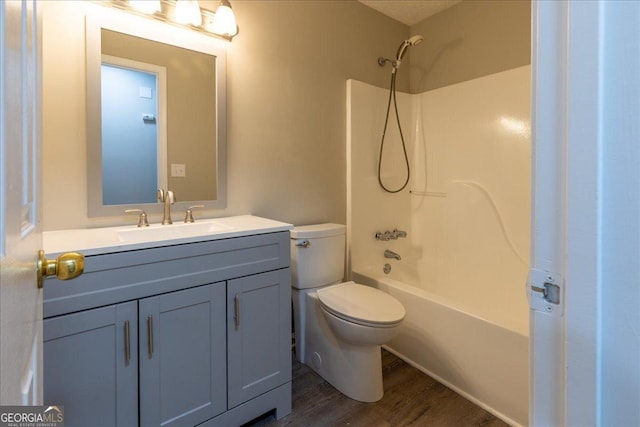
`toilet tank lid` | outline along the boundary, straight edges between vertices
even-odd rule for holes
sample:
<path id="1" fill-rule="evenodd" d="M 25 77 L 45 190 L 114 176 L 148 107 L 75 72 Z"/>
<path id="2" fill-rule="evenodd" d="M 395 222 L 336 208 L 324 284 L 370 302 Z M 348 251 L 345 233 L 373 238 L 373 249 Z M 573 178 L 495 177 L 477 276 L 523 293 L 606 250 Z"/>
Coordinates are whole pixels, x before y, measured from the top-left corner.
<path id="1" fill-rule="evenodd" d="M 326 237 L 338 235 L 344 235 L 346 231 L 346 227 L 344 225 L 332 223 L 326 223 L 322 224 L 318 224 L 294 227 L 290 232 L 293 239 Z"/>

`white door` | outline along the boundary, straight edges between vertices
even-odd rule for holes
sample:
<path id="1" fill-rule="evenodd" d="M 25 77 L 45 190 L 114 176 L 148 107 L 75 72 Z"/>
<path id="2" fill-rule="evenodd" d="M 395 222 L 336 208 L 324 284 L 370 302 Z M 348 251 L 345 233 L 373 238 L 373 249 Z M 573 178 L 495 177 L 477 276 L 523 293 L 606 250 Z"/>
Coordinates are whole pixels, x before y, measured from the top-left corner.
<path id="1" fill-rule="evenodd" d="M 532 261 L 528 283 L 531 311 L 530 366 L 530 426 L 640 426 L 640 281 L 640 125 L 640 2 L 598 0 L 553 2 L 540 0 L 532 2 L 532 136 L 533 146 Z"/>
<path id="2" fill-rule="evenodd" d="M 42 243 L 40 228 L 40 117 L 40 32 L 35 0 L 23 1 L 1 1 L 0 4 L 0 188 L 0 404 L 42 404 L 41 356 L 42 352 L 42 292 L 36 287 L 36 258 Z"/>

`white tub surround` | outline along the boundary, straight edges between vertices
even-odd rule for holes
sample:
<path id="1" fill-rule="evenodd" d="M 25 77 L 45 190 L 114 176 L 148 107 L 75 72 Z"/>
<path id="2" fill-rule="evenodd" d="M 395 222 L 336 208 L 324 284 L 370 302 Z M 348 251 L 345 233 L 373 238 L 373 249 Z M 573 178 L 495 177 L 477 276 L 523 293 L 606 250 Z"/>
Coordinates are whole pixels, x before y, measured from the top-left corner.
<path id="1" fill-rule="evenodd" d="M 398 106 L 411 163 L 411 180 L 407 189 L 397 194 L 386 194 L 377 183 L 377 163 L 388 90 L 353 81 L 347 83 L 348 234 L 350 267 L 352 281 L 367 277 L 371 284 L 387 283 L 388 276 L 399 286 L 378 285 L 401 301 L 407 309 L 407 319 L 389 348 L 512 424 L 527 424 L 527 363 L 528 309 L 525 286 L 529 263 L 530 193 L 530 65 L 414 95 L 398 93 Z M 388 185 L 393 186 L 406 175 L 400 139 L 396 126 L 387 130 L 382 177 Z M 406 237 L 383 241 L 375 239 L 375 233 L 395 229 L 406 231 Z M 400 255 L 400 260 L 383 257 L 386 249 Z"/>

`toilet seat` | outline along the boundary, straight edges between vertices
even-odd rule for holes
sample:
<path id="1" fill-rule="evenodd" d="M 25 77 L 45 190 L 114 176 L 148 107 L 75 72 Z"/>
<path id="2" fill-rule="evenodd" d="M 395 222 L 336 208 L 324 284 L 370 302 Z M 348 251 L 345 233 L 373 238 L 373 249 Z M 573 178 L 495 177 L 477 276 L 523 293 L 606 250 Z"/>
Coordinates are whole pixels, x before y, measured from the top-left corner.
<path id="1" fill-rule="evenodd" d="M 317 290 L 318 299 L 325 310 L 331 314 L 344 320 L 365 326 L 378 327 L 393 327 L 403 320 L 406 313 L 402 304 L 392 296 L 377 289 L 350 281 Z"/>

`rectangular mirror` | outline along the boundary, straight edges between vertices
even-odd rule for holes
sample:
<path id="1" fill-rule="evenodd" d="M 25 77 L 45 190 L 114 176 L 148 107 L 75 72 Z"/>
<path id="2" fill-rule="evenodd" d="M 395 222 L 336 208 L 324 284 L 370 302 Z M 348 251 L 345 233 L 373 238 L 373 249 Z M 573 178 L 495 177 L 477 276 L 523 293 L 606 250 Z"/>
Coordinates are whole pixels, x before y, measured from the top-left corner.
<path id="1" fill-rule="evenodd" d="M 150 213 L 160 213 L 162 208 L 156 199 L 156 190 L 160 188 L 172 190 L 177 198 L 175 210 L 182 210 L 193 204 L 202 204 L 207 209 L 222 209 L 226 204 L 226 57 L 223 42 L 201 33 L 119 11 L 108 9 L 101 16 L 88 15 L 86 19 L 88 206 L 89 217 L 122 215 L 126 209 L 141 208 Z"/>

